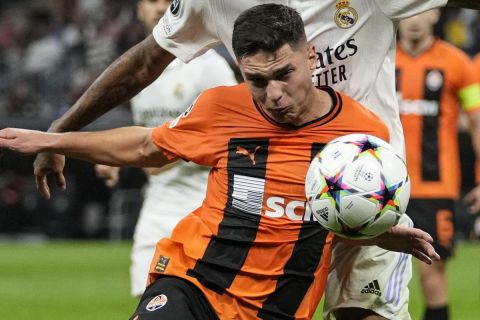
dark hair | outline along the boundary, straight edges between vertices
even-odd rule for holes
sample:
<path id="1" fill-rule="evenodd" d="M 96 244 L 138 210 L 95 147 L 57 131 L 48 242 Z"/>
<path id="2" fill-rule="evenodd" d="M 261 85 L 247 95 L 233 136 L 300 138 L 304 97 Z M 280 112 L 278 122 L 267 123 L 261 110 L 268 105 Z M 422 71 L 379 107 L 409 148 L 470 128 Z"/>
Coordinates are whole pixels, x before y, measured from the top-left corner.
<path id="1" fill-rule="evenodd" d="M 294 9 L 285 5 L 273 4 L 263 4 L 250 8 L 239 15 L 235 21 L 232 38 L 232 45 L 237 61 L 246 56 L 254 55 L 260 51 L 272 53 L 284 45 L 288 44 L 293 47 L 306 41 L 305 31 L 303 22 L 298 12 Z"/>

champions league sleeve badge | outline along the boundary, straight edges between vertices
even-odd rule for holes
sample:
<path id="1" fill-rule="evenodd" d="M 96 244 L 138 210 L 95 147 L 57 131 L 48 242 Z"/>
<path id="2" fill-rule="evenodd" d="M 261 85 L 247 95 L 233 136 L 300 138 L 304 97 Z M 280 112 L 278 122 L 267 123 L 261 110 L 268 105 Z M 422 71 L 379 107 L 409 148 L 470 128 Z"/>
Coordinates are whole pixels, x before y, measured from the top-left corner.
<path id="1" fill-rule="evenodd" d="M 346 0 L 337 0 L 336 7 L 337 9 L 334 16 L 334 19 L 337 26 L 343 29 L 348 29 L 355 25 L 358 20 L 358 13 L 354 8 L 350 6 L 350 1 Z"/>

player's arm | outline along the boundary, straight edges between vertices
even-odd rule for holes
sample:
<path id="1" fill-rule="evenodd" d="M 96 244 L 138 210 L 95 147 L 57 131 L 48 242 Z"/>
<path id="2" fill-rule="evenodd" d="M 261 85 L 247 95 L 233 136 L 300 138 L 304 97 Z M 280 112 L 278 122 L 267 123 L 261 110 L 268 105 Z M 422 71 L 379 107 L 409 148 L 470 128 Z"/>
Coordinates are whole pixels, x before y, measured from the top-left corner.
<path id="1" fill-rule="evenodd" d="M 117 105 L 131 98 L 158 77 L 170 62 L 174 59 L 173 55 L 159 46 L 151 35 L 140 43 L 130 49 L 109 66 L 94 82 L 70 109 L 61 117 L 53 122 L 48 132 L 62 132 L 78 130 L 91 122 Z M 37 188 L 44 198 L 50 198 L 50 188 L 46 177 L 51 174 L 60 188 L 66 189 L 66 182 L 63 173 L 65 162 L 64 157 L 56 154 L 41 153 L 37 155 L 34 164 L 34 172 Z"/>
<path id="2" fill-rule="evenodd" d="M 469 112 L 468 116 L 470 124 L 470 131 L 472 142 L 473 147 L 476 157 L 477 162 L 480 161 L 480 110 L 476 110 L 478 111 Z M 467 210 L 471 213 L 475 214 L 480 212 L 480 185 L 478 185 L 466 194 L 464 199 L 467 206 Z"/>
<path id="3" fill-rule="evenodd" d="M 66 113 L 58 119 L 53 122 L 49 129 L 50 132 L 60 132 L 75 131 L 80 129 L 87 125 L 114 107 L 130 99 L 156 79 L 174 58 L 172 54 L 160 47 L 151 34 L 144 40 L 127 51 L 110 65 L 93 83 Z"/>
<path id="4" fill-rule="evenodd" d="M 151 167 L 160 167 L 171 162 L 164 156 L 162 151 L 152 142 L 151 135 L 153 129 L 141 127 L 125 127 L 111 130 L 92 132 L 81 132 L 53 133 L 30 130 L 10 128 L 0 130 L 0 148 L 6 148 L 24 154 L 32 154 L 42 152 L 56 153 L 90 162 L 119 167 L 124 166 Z"/>
<path id="5" fill-rule="evenodd" d="M 480 161 L 480 84 L 477 80 L 477 76 L 474 71 L 474 65 L 470 59 L 465 55 L 456 68 L 461 76 L 458 78 L 457 93 L 457 98 L 464 111 L 465 111 L 469 121 L 469 126 L 473 148 L 476 156 L 477 162 Z M 470 213 L 480 213 L 480 185 L 478 185 L 469 192 L 464 198 L 467 208 Z"/>
<path id="6" fill-rule="evenodd" d="M 475 9 L 480 10 L 480 1 L 476 0 L 448 0 L 447 5 L 447 6 L 451 7 L 455 7 L 471 9 Z"/>
<path id="7" fill-rule="evenodd" d="M 432 245 L 433 239 L 428 233 L 423 231 L 420 229 L 401 226 L 397 225 L 386 232 L 374 238 L 363 240 L 354 240 L 338 237 L 336 239 L 356 246 L 360 245 L 365 246 L 376 245 L 386 250 L 406 253 L 411 254 L 418 259 L 428 264 L 432 264 L 432 261 L 437 261 L 441 258 L 436 252 Z"/>

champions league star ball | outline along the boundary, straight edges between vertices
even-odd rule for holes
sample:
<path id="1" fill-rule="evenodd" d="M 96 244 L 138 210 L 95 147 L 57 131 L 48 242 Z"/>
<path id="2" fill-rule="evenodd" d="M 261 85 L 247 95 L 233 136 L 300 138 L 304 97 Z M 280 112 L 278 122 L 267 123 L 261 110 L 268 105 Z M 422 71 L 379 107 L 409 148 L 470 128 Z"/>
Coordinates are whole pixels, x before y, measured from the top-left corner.
<path id="1" fill-rule="evenodd" d="M 378 138 L 364 134 L 352 134 L 337 138 L 328 143 L 314 158 L 307 173 L 305 187 L 307 201 L 314 216 L 323 227 L 342 237 L 354 239 L 362 239 L 371 238 L 381 234 L 397 224 L 401 216 L 405 212 L 410 196 L 410 182 L 405 163 L 389 144 Z"/>

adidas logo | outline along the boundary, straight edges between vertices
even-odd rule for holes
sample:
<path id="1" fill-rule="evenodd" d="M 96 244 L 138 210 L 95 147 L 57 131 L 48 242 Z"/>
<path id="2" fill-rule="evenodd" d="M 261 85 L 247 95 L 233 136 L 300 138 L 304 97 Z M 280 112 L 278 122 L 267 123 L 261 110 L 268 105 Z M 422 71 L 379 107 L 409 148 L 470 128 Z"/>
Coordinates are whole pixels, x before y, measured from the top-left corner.
<path id="1" fill-rule="evenodd" d="M 326 221 L 328 221 L 328 208 L 323 208 L 321 209 L 316 211 L 317 214 Z"/>
<path id="2" fill-rule="evenodd" d="M 326 221 L 328 221 L 328 211 L 323 213 L 322 212 L 321 217 Z"/>
<path id="3" fill-rule="evenodd" d="M 371 282 L 362 289 L 361 293 L 367 293 L 374 294 L 378 296 L 381 296 L 381 293 L 379 285 L 377 280 L 374 280 Z"/>

